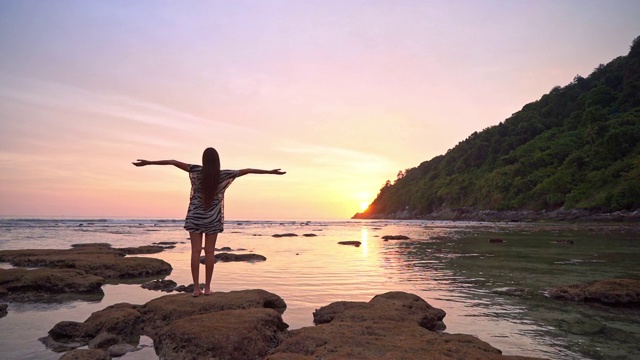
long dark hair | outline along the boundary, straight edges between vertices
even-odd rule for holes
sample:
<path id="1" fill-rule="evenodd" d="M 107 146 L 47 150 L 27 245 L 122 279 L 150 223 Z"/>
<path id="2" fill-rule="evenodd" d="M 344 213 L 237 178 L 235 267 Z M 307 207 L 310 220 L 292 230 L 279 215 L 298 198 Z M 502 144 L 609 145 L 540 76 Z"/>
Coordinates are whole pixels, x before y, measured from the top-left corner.
<path id="1" fill-rule="evenodd" d="M 208 209 L 211 205 L 215 197 L 220 180 L 220 161 L 218 152 L 214 148 L 210 147 L 205 149 L 202 156 L 202 163 L 203 165 L 201 175 L 201 185 L 202 203 L 205 209 Z"/>

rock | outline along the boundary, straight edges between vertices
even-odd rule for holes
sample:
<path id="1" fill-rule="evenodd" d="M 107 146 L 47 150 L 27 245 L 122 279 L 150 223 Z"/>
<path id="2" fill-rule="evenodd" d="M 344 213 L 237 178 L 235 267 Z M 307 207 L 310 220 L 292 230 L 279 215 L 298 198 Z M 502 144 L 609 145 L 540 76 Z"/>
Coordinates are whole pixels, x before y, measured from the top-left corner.
<path id="1" fill-rule="evenodd" d="M 357 247 L 358 247 L 362 244 L 361 243 L 360 241 L 341 241 L 337 243 L 343 245 L 351 245 Z"/>
<path id="2" fill-rule="evenodd" d="M 60 322 L 53 327 L 46 338 L 40 339 L 45 345 L 55 351 L 65 351 L 70 348 L 75 348 L 87 345 L 91 347 L 109 347 L 114 344 L 125 342 L 131 344 L 137 344 L 140 337 L 142 324 L 142 316 L 135 305 L 123 303 L 113 305 L 94 313 L 86 320 L 82 323 L 70 321 L 64 321 Z"/>
<path id="3" fill-rule="evenodd" d="M 490 238 L 489 241 L 491 243 L 504 243 L 505 241 L 504 239 L 498 238 Z"/>
<path id="4" fill-rule="evenodd" d="M 473 336 L 460 334 L 440 334 L 426 328 L 436 328 L 432 325 L 436 319 L 442 319 L 445 315 L 443 310 L 434 308 L 416 295 L 400 292 L 391 292 L 374 297 L 370 302 L 343 302 L 333 303 L 316 311 L 314 315 L 315 327 L 307 327 L 290 331 L 265 359 L 271 360 L 318 359 L 362 359 L 399 359 L 412 360 L 435 359 L 477 359 L 481 360 L 516 359 L 525 359 L 525 357 L 514 357 L 502 356 L 499 350 Z"/>
<path id="5" fill-rule="evenodd" d="M 126 303 L 119 303 L 108 307 L 102 310 L 95 312 L 84 322 L 85 326 L 84 333 L 94 337 L 98 335 L 102 332 L 107 332 L 116 335 L 122 341 L 130 343 L 136 343 L 139 341 L 140 331 L 142 324 L 142 315 L 139 310 L 139 306 Z"/>
<path id="6" fill-rule="evenodd" d="M 279 313 L 272 309 L 260 308 L 237 310 L 227 310 L 189 317 L 174 321 L 162 329 L 154 340 L 154 348 L 161 359 L 207 359 L 213 356 L 219 359 L 239 360 L 252 359 L 262 359 L 278 342 L 278 333 L 283 331 L 289 326 L 283 322 Z"/>
<path id="7" fill-rule="evenodd" d="M 119 339 L 116 335 L 106 332 L 102 332 L 88 342 L 89 349 L 97 348 L 106 349 L 115 344 L 119 343 Z"/>
<path id="8" fill-rule="evenodd" d="M 176 245 L 178 242 L 173 241 L 173 242 L 164 241 L 162 242 L 153 243 L 156 245 Z"/>
<path id="9" fill-rule="evenodd" d="M 0 292 L 0 296 L 13 301 L 32 301 L 40 299 L 45 300 L 52 295 L 66 294 L 70 293 L 81 294 L 96 293 L 103 294 L 101 288 L 105 281 L 103 277 L 86 274 L 83 270 L 67 269 L 38 269 L 30 270 L 18 268 L 11 269 L 0 269 L 0 282 L 4 291 Z"/>
<path id="10" fill-rule="evenodd" d="M 574 243 L 574 241 L 572 240 L 556 240 L 552 242 L 558 244 L 573 245 Z"/>
<path id="11" fill-rule="evenodd" d="M 236 291 L 226 292 L 217 292 L 208 296 L 202 296 L 195 298 L 188 294 L 184 294 L 168 295 L 158 298 L 152 300 L 139 308 L 144 318 L 144 334 L 154 338 L 155 333 L 172 322 L 180 319 L 200 314 L 230 310 L 256 308 L 264 308 L 273 309 L 282 314 L 286 308 L 286 304 L 282 298 L 275 294 L 259 289 L 252 290 Z"/>
<path id="12" fill-rule="evenodd" d="M 66 352 L 59 360 L 112 360 L 111 356 L 106 352 L 100 349 L 77 349 L 70 351 Z"/>
<path id="13" fill-rule="evenodd" d="M 296 359 L 475 359 L 483 360 L 526 359 L 518 356 L 511 357 L 503 356 L 499 350 L 470 335 L 452 334 L 441 334 L 435 331 L 445 316 L 445 311 L 433 307 L 416 295 L 402 292 L 391 292 L 376 296 L 368 302 L 336 302 L 314 311 L 315 326 L 289 331 L 281 316 L 287 306 L 278 295 L 257 289 L 224 293 L 219 291 L 211 295 L 194 298 L 188 294 L 166 295 L 152 300 L 143 305 L 117 304 L 94 313 L 84 323 L 62 322 L 55 325 L 44 342 L 48 345 L 57 343 L 64 345 L 59 351 L 68 350 L 71 345 L 107 348 L 108 356 L 118 357 L 130 351 L 135 351 L 142 335 L 151 336 L 157 354 L 162 359 L 269 359 L 273 360 Z M 95 358 L 102 358 L 104 352 L 95 352 Z M 74 350 L 72 354 L 81 354 L 85 351 Z"/>
<path id="14" fill-rule="evenodd" d="M 228 252 L 233 250 L 229 247 L 224 247 L 220 249 L 217 250 L 223 252 Z"/>
<path id="15" fill-rule="evenodd" d="M 111 248 L 111 244 L 107 243 L 82 243 L 80 244 L 72 244 L 71 247 L 74 248 L 91 248 L 98 247 Z"/>
<path id="16" fill-rule="evenodd" d="M 85 346 L 91 338 L 87 337 L 83 337 L 84 329 L 84 324 L 72 321 L 61 321 L 55 325 L 49 332 L 48 336 L 39 339 L 46 347 L 56 352 L 62 352 Z"/>
<path id="17" fill-rule="evenodd" d="M 114 305 L 94 313 L 82 323 L 66 321 L 56 324 L 42 341 L 48 347 L 56 351 L 65 351 L 87 345 L 92 348 L 106 348 L 110 356 L 117 357 L 136 348 L 142 334 L 147 334 L 154 339 L 156 351 L 160 354 L 167 354 L 166 359 L 183 358 L 210 358 L 212 353 L 221 358 L 230 359 L 258 358 L 266 354 L 277 342 L 277 333 L 289 327 L 282 320 L 281 315 L 287 307 L 284 301 L 276 295 L 262 290 L 248 290 L 226 293 L 217 292 L 211 295 L 194 298 L 190 294 L 169 295 L 155 299 L 142 306 L 123 303 Z M 199 356 L 189 357 L 183 348 Z M 237 354 L 248 354 L 246 358 Z"/>
<path id="18" fill-rule="evenodd" d="M 172 269 L 169 263 L 159 259 L 136 257 L 125 257 L 126 253 L 118 249 L 111 248 L 108 244 L 78 244 L 70 249 L 44 249 L 22 250 L 0 250 L 0 261 L 10 262 L 15 267 L 41 267 L 75 269 L 84 271 L 88 274 L 109 278 L 139 278 L 162 275 L 168 275 Z"/>
<path id="19" fill-rule="evenodd" d="M 244 261 L 249 262 L 255 262 L 266 261 L 266 257 L 258 254 L 243 254 L 223 253 L 219 253 L 214 255 L 215 262 L 240 262 Z M 201 256 L 200 263 L 204 264 L 205 260 L 205 256 Z"/>
<path id="20" fill-rule="evenodd" d="M 408 322 L 414 323 L 429 330 L 434 330 L 447 314 L 443 310 L 433 307 L 419 297 L 415 295 L 403 292 L 390 292 L 376 296 L 367 303 L 363 302 L 336 302 L 316 310 L 313 314 L 315 324 L 322 324 L 337 321 L 343 322 L 362 321 L 367 319 L 388 320 Z"/>
<path id="21" fill-rule="evenodd" d="M 317 236 L 317 234 L 311 233 L 307 233 L 302 235 L 305 237 L 313 237 Z"/>
<path id="22" fill-rule="evenodd" d="M 173 245 L 168 245 L 164 246 L 156 245 L 149 245 L 145 246 L 135 247 L 120 248 L 116 248 L 128 255 L 149 254 L 159 253 L 167 249 L 171 249 L 176 247 Z"/>
<path id="23" fill-rule="evenodd" d="M 8 314 L 8 310 L 7 312 L 8 305 L 6 304 L 0 304 L 0 319 Z"/>
<path id="24" fill-rule="evenodd" d="M 590 284 L 576 284 L 558 287 L 547 290 L 547 295 L 552 298 L 562 300 L 566 300 L 578 302 L 597 302 L 605 305 L 616 306 L 640 306 L 640 280 L 636 279 L 606 279 Z"/>
<path id="25" fill-rule="evenodd" d="M 141 287 L 150 290 L 168 292 L 173 292 L 177 285 L 176 281 L 163 279 L 161 280 L 156 280 L 150 281 L 141 285 Z"/>
<path id="26" fill-rule="evenodd" d="M 383 238 L 382 239 L 386 241 L 391 240 L 407 240 L 411 239 L 407 236 L 403 235 L 385 235 L 381 237 Z"/>
<path id="27" fill-rule="evenodd" d="M 271 236 L 276 238 L 283 237 L 295 237 L 299 235 L 292 233 L 286 233 L 282 234 L 275 234 Z"/>
<path id="28" fill-rule="evenodd" d="M 107 348 L 106 352 L 112 357 L 120 357 L 126 354 L 127 352 L 131 352 L 136 350 L 137 348 L 135 346 L 125 343 L 119 343 L 111 346 Z"/>
<path id="29" fill-rule="evenodd" d="M 195 286 L 194 288 L 194 284 L 190 284 L 186 286 L 182 285 L 176 287 L 176 291 L 186 292 L 189 293 L 193 293 Z M 200 289 L 203 290 L 205 285 L 204 283 L 200 283 L 199 286 Z"/>

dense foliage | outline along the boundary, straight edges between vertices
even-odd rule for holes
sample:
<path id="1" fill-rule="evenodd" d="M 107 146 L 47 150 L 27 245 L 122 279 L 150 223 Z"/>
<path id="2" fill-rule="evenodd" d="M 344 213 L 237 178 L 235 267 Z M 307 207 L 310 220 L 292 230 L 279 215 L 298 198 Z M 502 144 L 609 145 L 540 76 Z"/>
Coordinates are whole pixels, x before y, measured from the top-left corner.
<path id="1" fill-rule="evenodd" d="M 577 75 L 571 83 L 563 87 L 555 87 L 540 99 L 527 105 L 500 124 L 475 132 L 446 153 L 398 174 L 398 178 L 393 184 L 388 181 L 362 217 L 383 217 L 404 212 L 412 218 L 445 209 L 467 208 L 478 210 L 523 210 L 586 209 L 601 212 L 640 209 L 640 36 L 633 41 L 629 54 L 615 59 L 606 65 L 600 65 L 586 78 Z"/>

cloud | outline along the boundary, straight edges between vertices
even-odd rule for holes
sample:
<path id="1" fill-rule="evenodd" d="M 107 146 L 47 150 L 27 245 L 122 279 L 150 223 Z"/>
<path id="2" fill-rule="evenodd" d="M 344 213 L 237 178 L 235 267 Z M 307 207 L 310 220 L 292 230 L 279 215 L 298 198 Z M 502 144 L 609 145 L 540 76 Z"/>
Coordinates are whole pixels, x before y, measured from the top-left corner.
<path id="1" fill-rule="evenodd" d="M 15 102 L 24 104 L 74 112 L 90 113 L 124 120 L 130 123 L 135 123 L 181 131 L 188 129 L 206 127 L 214 127 L 219 131 L 238 133 L 255 133 L 254 129 L 226 122 L 220 121 L 173 109 L 173 108 L 122 95 L 103 93 L 84 89 L 66 84 L 16 77 L 0 73 L 0 105 L 5 106 Z M 86 118 L 82 121 L 92 123 L 91 118 Z"/>

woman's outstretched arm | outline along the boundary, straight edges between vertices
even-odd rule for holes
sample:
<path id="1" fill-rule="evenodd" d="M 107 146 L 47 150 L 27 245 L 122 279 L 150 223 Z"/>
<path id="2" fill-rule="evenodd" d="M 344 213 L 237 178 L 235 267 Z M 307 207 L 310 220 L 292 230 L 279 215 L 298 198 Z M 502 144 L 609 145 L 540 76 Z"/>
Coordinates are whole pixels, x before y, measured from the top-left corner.
<path id="1" fill-rule="evenodd" d="M 242 170 L 238 170 L 238 177 L 243 176 L 249 174 L 266 174 L 283 175 L 287 173 L 283 171 L 280 170 L 282 169 L 265 170 L 257 169 L 240 169 Z"/>
<path id="2" fill-rule="evenodd" d="M 139 167 L 149 165 L 173 165 L 185 171 L 188 171 L 188 164 L 175 160 L 166 160 L 150 161 L 141 159 L 137 159 L 137 161 L 136 162 L 132 162 L 132 164 Z"/>

